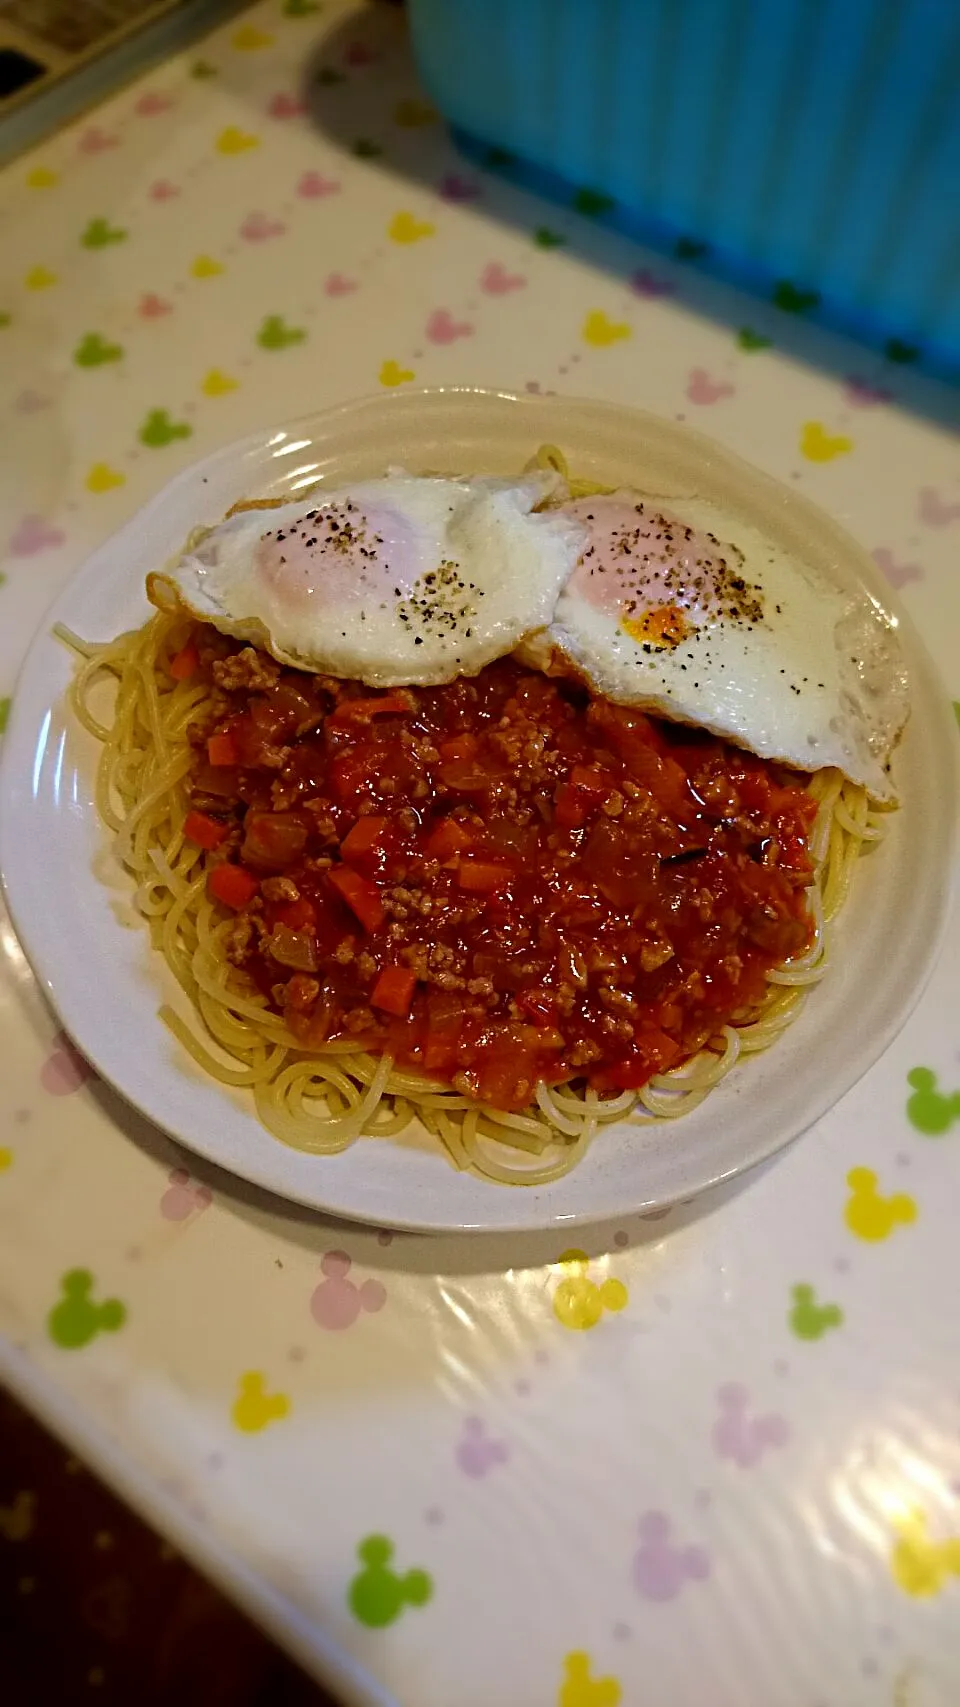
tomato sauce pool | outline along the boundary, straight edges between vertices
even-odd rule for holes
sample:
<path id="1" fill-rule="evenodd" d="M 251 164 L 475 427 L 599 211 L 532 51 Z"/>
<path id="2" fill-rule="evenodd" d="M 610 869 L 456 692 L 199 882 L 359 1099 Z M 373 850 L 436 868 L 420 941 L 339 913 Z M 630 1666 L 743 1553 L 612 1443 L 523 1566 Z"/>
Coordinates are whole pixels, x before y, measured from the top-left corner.
<path id="1" fill-rule="evenodd" d="M 344 1038 L 502 1110 L 527 1107 L 539 1083 L 585 1082 L 604 1095 L 635 1088 L 694 1055 L 726 1023 L 749 1021 L 765 998 L 767 971 L 810 946 L 813 928 L 804 890 L 813 877 L 808 841 L 817 805 L 800 781 L 710 735 L 657 721 L 505 660 L 443 687 L 375 693 L 359 684 L 285 670 L 265 655 L 199 627 L 170 670 L 210 683 L 209 709 L 191 732 L 195 755 L 186 835 L 207 849 L 210 895 L 236 915 L 227 939 L 227 957 L 246 972 L 305 1046 Z"/>

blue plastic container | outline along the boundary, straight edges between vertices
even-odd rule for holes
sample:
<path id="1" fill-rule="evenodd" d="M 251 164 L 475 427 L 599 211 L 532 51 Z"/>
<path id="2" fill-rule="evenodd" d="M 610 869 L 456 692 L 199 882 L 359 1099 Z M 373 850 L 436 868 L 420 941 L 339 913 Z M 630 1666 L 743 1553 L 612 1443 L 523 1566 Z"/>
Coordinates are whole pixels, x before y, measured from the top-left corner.
<path id="1" fill-rule="evenodd" d="M 813 307 L 819 316 L 907 359 L 918 346 L 926 365 L 960 376 L 960 0 L 408 0 L 414 48 L 424 82 L 441 110 L 468 142 L 514 155 L 508 175 L 572 202 L 660 247 L 680 242 L 680 254 L 707 244 L 715 270 L 771 295 L 779 283 L 781 307 Z"/>

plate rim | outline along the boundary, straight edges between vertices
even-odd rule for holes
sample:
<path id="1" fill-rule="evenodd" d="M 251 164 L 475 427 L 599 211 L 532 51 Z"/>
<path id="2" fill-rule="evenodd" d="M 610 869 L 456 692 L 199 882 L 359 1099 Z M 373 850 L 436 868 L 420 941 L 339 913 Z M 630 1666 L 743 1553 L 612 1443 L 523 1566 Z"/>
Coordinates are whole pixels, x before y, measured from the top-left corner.
<path id="1" fill-rule="evenodd" d="M 854 1067 L 843 1088 L 800 1125 L 755 1145 L 744 1158 L 716 1168 L 686 1195 L 700 1195 L 769 1159 L 814 1125 L 871 1069 L 901 1029 L 923 994 L 938 958 L 956 884 L 956 856 L 960 810 L 960 764 L 946 690 L 913 621 L 889 590 L 868 554 L 829 512 L 702 432 L 624 403 L 562 395 L 555 399 L 478 386 L 449 385 L 350 399 L 244 435 L 181 469 L 83 559 L 59 591 L 32 638 L 18 674 L 0 757 L 0 875 L 14 927 L 30 966 L 63 1028 L 121 1098 L 190 1152 L 285 1201 L 297 1203 L 316 1213 L 418 1232 L 512 1232 L 595 1224 L 617 1214 L 634 1214 L 676 1200 L 677 1194 L 644 1198 L 641 1191 L 626 1204 L 561 1211 L 550 1208 L 549 1187 L 511 1190 L 482 1182 L 487 1189 L 529 1206 L 527 1213 L 472 1220 L 438 1219 L 436 1215 L 365 1213 L 363 1206 L 333 1207 L 278 1183 L 269 1163 L 278 1141 L 267 1132 L 262 1166 L 225 1163 L 215 1144 L 160 1119 L 102 1060 L 95 1023 L 92 1043 L 81 1016 L 65 1011 L 49 953 L 17 903 L 17 832 L 10 827 L 16 813 L 5 808 L 27 756 L 35 751 L 37 731 L 24 690 L 39 670 L 38 688 L 45 674 L 42 655 L 51 641 L 50 626 L 57 610 L 103 574 L 100 559 L 128 534 L 148 533 L 151 519 L 166 508 L 173 493 L 200 483 L 211 470 L 240 466 L 247 457 L 261 455 L 283 435 L 301 435 L 368 412 L 403 415 L 444 397 L 459 402 L 489 399 L 535 413 L 545 404 L 571 410 L 585 408 L 631 419 L 634 429 L 646 419 L 669 438 L 743 469 L 772 494 L 786 494 L 801 517 L 805 509 L 842 539 L 862 584 L 897 618 L 909 662 L 913 722 L 920 688 L 948 765 L 952 757 L 954 786 L 943 820 L 942 875 L 924 952 L 907 999 L 867 1041 L 853 1044 Z M 55 703 L 63 696 L 50 685 L 46 694 Z"/>

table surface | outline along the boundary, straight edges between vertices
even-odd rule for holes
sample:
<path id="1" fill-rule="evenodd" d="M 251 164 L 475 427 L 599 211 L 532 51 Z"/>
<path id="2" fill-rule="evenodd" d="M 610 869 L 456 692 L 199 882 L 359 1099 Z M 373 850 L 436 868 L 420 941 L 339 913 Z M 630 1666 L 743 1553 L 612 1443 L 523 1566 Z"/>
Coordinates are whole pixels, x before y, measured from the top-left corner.
<path id="1" fill-rule="evenodd" d="M 300 1658 L 352 1702 L 428 1707 L 746 1707 L 947 1707 L 960 1699 L 960 1242 L 956 1234 L 960 1062 L 954 921 L 934 980 L 902 1034 L 864 1081 L 790 1151 L 737 1186 L 649 1219 L 625 1219 L 584 1238 L 584 1262 L 571 1266 L 557 1235 L 437 1240 L 331 1224 L 197 1166 L 90 1075 L 45 1007 L 8 925 L 3 924 L 0 1020 L 0 1368 L 12 1387 Z M 269 421 L 392 385 L 463 382 L 622 399 L 695 424 L 828 508 L 862 541 L 908 604 L 953 694 L 960 694 L 960 455 L 956 399 L 927 381 L 665 261 L 460 161 L 414 80 L 398 11 L 313 0 L 278 0 L 255 8 L 4 173 L 1 301 L 0 694 L 9 695 L 28 636 L 82 556 L 190 460 Z M 872 1201 L 851 1190 L 853 1168 L 876 1175 Z M 0 1546 L 15 1544 L 16 1519 L 0 1508 Z M 67 1279 L 88 1270 L 86 1300 Z"/>

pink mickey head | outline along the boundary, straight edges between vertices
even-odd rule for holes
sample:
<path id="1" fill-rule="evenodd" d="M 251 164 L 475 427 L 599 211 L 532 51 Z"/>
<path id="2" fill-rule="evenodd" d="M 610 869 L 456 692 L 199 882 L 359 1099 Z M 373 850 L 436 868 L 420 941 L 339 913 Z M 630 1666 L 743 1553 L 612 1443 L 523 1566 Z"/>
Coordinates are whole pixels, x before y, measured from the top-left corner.
<path id="1" fill-rule="evenodd" d="M 449 174 L 442 181 L 439 187 L 440 194 L 443 199 L 456 203 L 467 202 L 478 198 L 482 193 L 479 186 L 464 179 L 457 174 Z"/>
<path id="2" fill-rule="evenodd" d="M 462 1435 L 456 1449 L 456 1459 L 459 1467 L 464 1474 L 476 1479 L 483 1479 L 496 1465 L 506 1463 L 510 1455 L 507 1443 L 489 1436 L 482 1418 L 471 1416 L 464 1420 Z"/>
<path id="3" fill-rule="evenodd" d="M 357 289 L 357 282 L 338 272 L 333 272 L 327 276 L 323 286 L 326 296 L 337 297 L 352 293 Z"/>
<path id="4" fill-rule="evenodd" d="M 310 1301 L 311 1314 L 320 1326 L 331 1331 L 350 1329 L 362 1312 L 374 1313 L 382 1309 L 386 1301 L 386 1290 L 380 1282 L 370 1277 L 359 1286 L 347 1278 L 352 1265 L 350 1257 L 342 1251 L 337 1250 L 324 1253 L 320 1266 L 325 1279 L 315 1288 Z"/>
<path id="5" fill-rule="evenodd" d="M 876 548 L 872 554 L 874 560 L 890 584 L 896 588 L 921 580 L 925 574 L 923 570 L 918 564 L 898 562 L 889 548 Z"/>
<path id="6" fill-rule="evenodd" d="M 119 137 L 106 132 L 99 126 L 94 125 L 87 128 L 79 138 L 78 147 L 81 152 L 92 155 L 112 149 L 118 145 Z"/>
<path id="7" fill-rule="evenodd" d="M 164 1219 L 176 1222 L 187 1220 L 192 1214 L 202 1212 L 213 1202 L 212 1193 L 208 1187 L 192 1181 L 186 1169 L 178 1168 L 171 1171 L 168 1176 L 169 1186 L 160 1199 L 160 1212 Z"/>
<path id="8" fill-rule="evenodd" d="M 728 1383 L 718 1389 L 717 1396 L 720 1412 L 713 1429 L 712 1438 L 714 1447 L 719 1456 L 730 1460 L 742 1468 L 749 1468 L 760 1462 L 768 1449 L 784 1447 L 790 1437 L 789 1425 L 783 1416 L 773 1413 L 752 1417 L 748 1415 L 750 1396 L 746 1388 L 737 1383 Z"/>
<path id="9" fill-rule="evenodd" d="M 240 236 L 248 242 L 261 242 L 283 235 L 287 226 L 281 221 L 271 217 L 261 211 L 254 211 L 247 216 L 240 228 Z"/>
<path id="10" fill-rule="evenodd" d="M 148 192 L 151 198 L 156 201 L 164 201 L 172 199 L 180 194 L 179 187 L 166 179 L 160 179 L 151 184 Z"/>
<path id="11" fill-rule="evenodd" d="M 480 278 L 480 287 L 486 293 L 492 295 L 501 295 L 525 287 L 527 282 L 523 275 L 509 273 L 500 262 L 493 261 L 486 266 Z"/>
<path id="12" fill-rule="evenodd" d="M 349 44 L 345 56 L 345 61 L 349 66 L 360 67 L 369 65 L 378 61 L 380 57 L 379 52 L 366 42 L 358 40 Z"/>
<path id="13" fill-rule="evenodd" d="M 632 275 L 630 282 L 632 290 L 643 298 L 656 299 L 666 297 L 675 293 L 676 285 L 670 280 L 656 276 L 646 269 L 641 269 Z"/>
<path id="14" fill-rule="evenodd" d="M 309 199 L 321 198 L 338 193 L 341 187 L 340 182 L 326 177 L 318 171 L 308 170 L 303 173 L 298 181 L 297 192 L 301 197 Z"/>
<path id="15" fill-rule="evenodd" d="M 171 304 L 163 299 L 153 292 L 147 292 L 141 298 L 138 305 L 138 314 L 143 318 L 149 319 L 163 316 L 171 311 Z"/>
<path id="16" fill-rule="evenodd" d="M 140 116 L 155 116 L 171 109 L 174 103 L 171 97 L 158 91 L 154 90 L 143 94 L 136 103 L 135 110 Z"/>
<path id="17" fill-rule="evenodd" d="M 269 103 L 268 110 L 270 116 L 280 119 L 286 119 L 300 115 L 306 110 L 305 103 L 292 93 L 281 91 L 274 95 Z"/>
<path id="18" fill-rule="evenodd" d="M 15 400 L 14 406 L 18 413 L 29 414 L 50 406 L 53 399 L 31 388 L 27 388 L 20 393 Z"/>
<path id="19" fill-rule="evenodd" d="M 844 383 L 844 400 L 852 407 L 866 408 L 893 401 L 893 393 L 886 389 L 856 376 L 852 375 L 847 377 Z"/>
<path id="20" fill-rule="evenodd" d="M 9 552 L 15 556 L 32 556 L 44 550 L 57 547 L 63 543 L 65 536 L 62 531 L 35 514 L 30 514 L 23 517 L 9 540 Z"/>
<path id="21" fill-rule="evenodd" d="M 469 322 L 456 322 L 447 309 L 436 309 L 429 317 L 426 327 L 426 336 L 433 343 L 444 345 L 473 334 L 473 327 Z"/>
<path id="22" fill-rule="evenodd" d="M 50 1094 L 57 1096 L 67 1095 L 76 1091 L 94 1075 L 94 1070 L 87 1060 L 76 1048 L 64 1032 L 60 1030 L 55 1037 L 53 1051 L 43 1065 L 40 1076 L 43 1088 Z"/>
<path id="23" fill-rule="evenodd" d="M 697 1546 L 677 1547 L 671 1542 L 671 1522 L 663 1512 L 652 1510 L 644 1514 L 638 1524 L 641 1545 L 634 1557 L 633 1566 L 634 1586 L 641 1595 L 650 1600 L 664 1602 L 674 1599 L 688 1581 L 703 1581 L 710 1573 L 710 1560 L 705 1550 Z"/>
<path id="24" fill-rule="evenodd" d="M 919 518 L 924 524 L 935 527 L 945 527 L 955 521 L 960 521 L 960 502 L 952 503 L 942 498 L 936 489 L 924 487 L 919 493 L 918 508 Z"/>
<path id="25" fill-rule="evenodd" d="M 694 368 L 689 375 L 687 389 L 687 396 L 691 402 L 703 405 L 708 405 L 733 395 L 735 390 L 734 386 L 726 382 L 714 380 L 703 368 Z"/>

